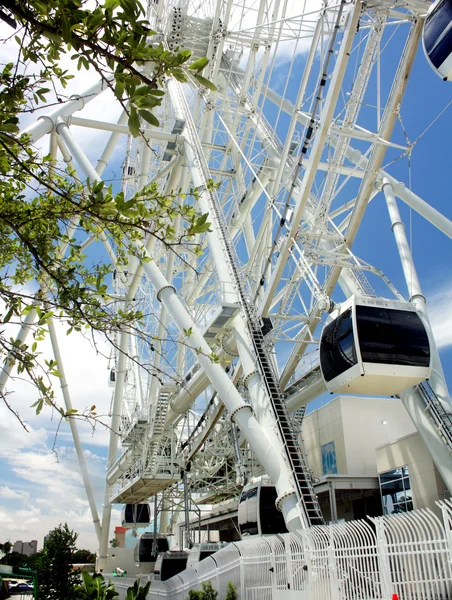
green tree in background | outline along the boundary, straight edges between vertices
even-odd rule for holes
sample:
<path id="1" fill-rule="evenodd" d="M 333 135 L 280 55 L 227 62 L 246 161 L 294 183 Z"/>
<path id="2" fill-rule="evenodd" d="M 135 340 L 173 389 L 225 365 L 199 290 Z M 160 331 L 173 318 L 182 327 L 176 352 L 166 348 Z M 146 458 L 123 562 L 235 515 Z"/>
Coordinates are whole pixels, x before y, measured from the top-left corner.
<path id="1" fill-rule="evenodd" d="M 76 548 L 76 542 L 78 535 L 68 527 L 67 522 L 63 525 L 60 525 L 51 531 L 49 538 L 44 548 L 39 554 L 39 560 L 37 561 L 36 568 L 38 577 L 39 597 L 47 600 L 74 600 L 76 597 L 75 587 L 79 580 L 79 572 L 72 569 Z"/>
<path id="2" fill-rule="evenodd" d="M 89 550 L 83 549 L 77 549 L 74 554 L 74 561 L 76 564 L 80 563 L 86 563 L 84 564 L 92 563 L 94 564 L 96 559 L 96 555 Z"/>
<path id="3" fill-rule="evenodd" d="M 17 46 L 17 59 L 4 65 L 0 75 L 0 235 L 3 241 L 0 247 L 0 325 L 0 359 L 16 365 L 19 377 L 26 373 L 40 394 L 34 406 L 38 414 L 46 404 L 54 406 L 63 416 L 71 416 L 55 404 L 50 376 L 60 376 L 55 360 L 42 361 L 37 345 L 46 335 L 50 320 L 57 319 L 66 323 L 68 332 L 86 330 L 101 332 L 114 341 L 113 333 L 126 327 L 139 336 L 139 328 L 133 328 L 143 315 L 134 305 L 118 310 L 107 286 L 114 267 L 103 262 L 88 265 L 80 240 L 89 235 L 98 241 L 107 238 L 116 251 L 119 270 L 127 270 L 129 252 L 141 254 L 130 241 L 139 242 L 152 235 L 166 244 L 169 251 L 177 252 L 182 238 L 185 244 L 196 234 L 208 231 L 209 222 L 193 208 L 193 196 L 178 195 L 162 196 L 155 185 L 150 185 L 130 198 L 101 182 L 80 181 L 75 173 L 56 164 L 54 156 L 43 157 L 31 146 L 28 137 L 19 134 L 19 118 L 41 107 L 68 101 L 65 90 L 72 76 L 62 65 L 62 58 L 70 57 L 78 71 L 95 70 L 127 112 L 130 132 L 139 137 L 145 128 L 157 126 L 158 121 L 153 111 L 162 104 L 164 78 L 172 77 L 182 82 L 189 80 L 200 87 L 216 89 L 202 74 L 207 58 L 190 63 L 191 51 L 171 52 L 153 40 L 155 35 L 145 18 L 145 12 L 139 0 L 106 0 L 93 4 L 85 0 L 2 0 L 0 19 L 10 28 L 4 42 L 14 39 Z M 29 342 L 15 341 L 8 332 L 6 324 L 21 324 L 31 311 L 37 311 Z M 178 214 L 182 220 L 182 233 L 177 237 L 172 223 Z M 20 418 L 9 397 L 4 392 L 1 399 Z M 84 414 L 97 419 L 94 405 Z M 187 250 L 197 253 L 201 250 L 193 243 Z"/>

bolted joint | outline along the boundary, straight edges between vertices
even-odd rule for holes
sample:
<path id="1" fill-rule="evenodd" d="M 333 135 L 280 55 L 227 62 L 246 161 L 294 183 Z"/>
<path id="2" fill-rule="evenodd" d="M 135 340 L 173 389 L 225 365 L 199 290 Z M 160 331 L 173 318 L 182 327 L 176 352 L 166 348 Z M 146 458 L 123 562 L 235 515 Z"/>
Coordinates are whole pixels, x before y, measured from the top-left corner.
<path id="1" fill-rule="evenodd" d="M 169 289 L 173 290 L 174 294 L 176 292 L 176 288 L 174 286 L 170 285 L 166 285 L 159 289 L 156 296 L 158 301 L 161 302 L 161 294 L 164 290 Z"/>
<path id="2" fill-rule="evenodd" d="M 294 490 L 292 489 L 293 490 L 288 490 L 284 492 L 278 496 L 275 502 L 275 505 L 278 511 L 282 512 L 282 504 L 285 499 L 291 496 L 295 496 L 296 495 Z"/>
<path id="3" fill-rule="evenodd" d="M 254 370 L 245 377 L 243 382 L 244 386 L 248 389 L 248 384 L 250 379 L 257 374 L 258 376 L 259 374 L 260 373 L 256 370 Z"/>
<path id="4" fill-rule="evenodd" d="M 249 410 L 252 414 L 254 412 L 252 406 L 244 403 L 233 410 L 230 415 L 231 421 L 235 422 L 235 416 L 241 411 L 245 409 Z"/>

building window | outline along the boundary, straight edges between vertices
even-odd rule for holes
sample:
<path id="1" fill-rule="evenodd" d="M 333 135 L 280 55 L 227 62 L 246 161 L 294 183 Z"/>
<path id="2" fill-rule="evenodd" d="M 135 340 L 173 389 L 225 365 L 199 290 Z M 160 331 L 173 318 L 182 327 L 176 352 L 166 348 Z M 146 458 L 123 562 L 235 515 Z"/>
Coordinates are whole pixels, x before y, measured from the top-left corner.
<path id="1" fill-rule="evenodd" d="M 335 445 L 334 440 L 328 443 L 321 446 L 322 461 L 323 475 L 338 474 L 337 466 Z"/>
<path id="2" fill-rule="evenodd" d="M 406 512 L 413 510 L 413 506 L 411 489 L 409 475 L 407 466 L 405 466 L 385 472 L 379 474 L 380 489 L 382 498 L 383 514 L 388 515 Z"/>

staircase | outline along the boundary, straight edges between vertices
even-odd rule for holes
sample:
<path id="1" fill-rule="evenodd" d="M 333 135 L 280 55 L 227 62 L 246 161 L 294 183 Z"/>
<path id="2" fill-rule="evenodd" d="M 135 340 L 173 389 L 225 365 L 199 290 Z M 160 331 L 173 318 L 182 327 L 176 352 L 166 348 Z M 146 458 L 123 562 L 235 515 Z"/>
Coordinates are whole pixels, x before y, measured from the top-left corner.
<path id="1" fill-rule="evenodd" d="M 429 382 L 426 381 L 418 385 L 418 389 L 426 404 L 426 410 L 435 424 L 438 433 L 443 439 L 447 445 L 449 450 L 449 453 L 452 454 L 452 415 L 446 412 L 431 386 Z"/>
<path id="2" fill-rule="evenodd" d="M 282 392 L 270 358 L 266 348 L 259 321 L 253 314 L 254 310 L 250 305 L 246 305 L 245 311 L 249 328 L 258 362 L 259 370 L 264 384 L 267 391 L 278 426 L 279 431 L 285 447 L 286 453 L 293 475 L 298 498 L 304 508 L 307 524 L 312 525 L 320 525 L 324 523 L 318 500 L 313 488 L 306 462 L 293 430 L 293 425 L 287 410 L 284 396 Z"/>
<path id="3" fill-rule="evenodd" d="M 306 462 L 297 440 L 293 433 L 292 423 L 287 410 L 285 399 L 268 353 L 262 332 L 263 324 L 245 294 L 236 267 L 236 259 L 233 255 L 226 231 L 214 199 L 211 194 L 211 206 L 217 218 L 217 226 L 220 231 L 225 252 L 228 257 L 228 263 L 233 276 L 233 282 L 238 294 L 242 310 L 243 310 L 257 360 L 259 372 L 270 400 L 272 408 L 285 449 L 287 459 L 293 474 L 296 492 L 300 505 L 304 508 L 305 516 L 304 522 L 308 525 L 320 525 L 324 523 L 318 500 L 313 488 Z"/>
<path id="4" fill-rule="evenodd" d="M 303 520 L 305 526 L 323 524 L 323 519 L 317 497 L 314 492 L 305 460 L 292 429 L 292 424 L 286 406 L 284 396 L 282 392 L 262 335 L 263 322 L 255 311 L 244 290 L 237 268 L 239 262 L 229 238 L 227 227 L 217 200 L 212 189 L 206 184 L 200 191 L 206 191 L 208 195 L 208 201 L 213 228 L 221 242 L 226 257 L 232 284 L 235 289 L 249 331 L 257 361 L 257 366 L 269 398 L 285 451 L 285 458 L 293 474 L 294 486 L 300 508 L 304 511 Z M 180 105 L 183 109 L 185 117 L 185 130 L 193 143 L 192 148 L 206 182 L 210 179 L 209 169 L 203 153 L 201 145 L 198 141 L 196 128 L 184 95 L 181 90 L 180 84 L 176 84 Z"/>
<path id="5" fill-rule="evenodd" d="M 158 439 L 162 436 L 166 419 L 168 409 L 169 401 L 170 396 L 174 393 L 174 389 L 162 388 L 159 393 L 156 406 L 154 423 L 152 437 L 154 439 Z"/>

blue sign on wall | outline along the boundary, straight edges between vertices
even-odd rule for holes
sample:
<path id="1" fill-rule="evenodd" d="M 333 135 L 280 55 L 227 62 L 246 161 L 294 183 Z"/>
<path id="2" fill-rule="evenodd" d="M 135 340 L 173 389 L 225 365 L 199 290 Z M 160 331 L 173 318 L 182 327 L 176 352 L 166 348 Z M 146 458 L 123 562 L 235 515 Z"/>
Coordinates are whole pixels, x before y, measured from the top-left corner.
<path id="1" fill-rule="evenodd" d="M 335 445 L 334 440 L 328 443 L 321 446 L 322 460 L 322 467 L 324 475 L 334 474 L 338 474 L 337 466 Z"/>

